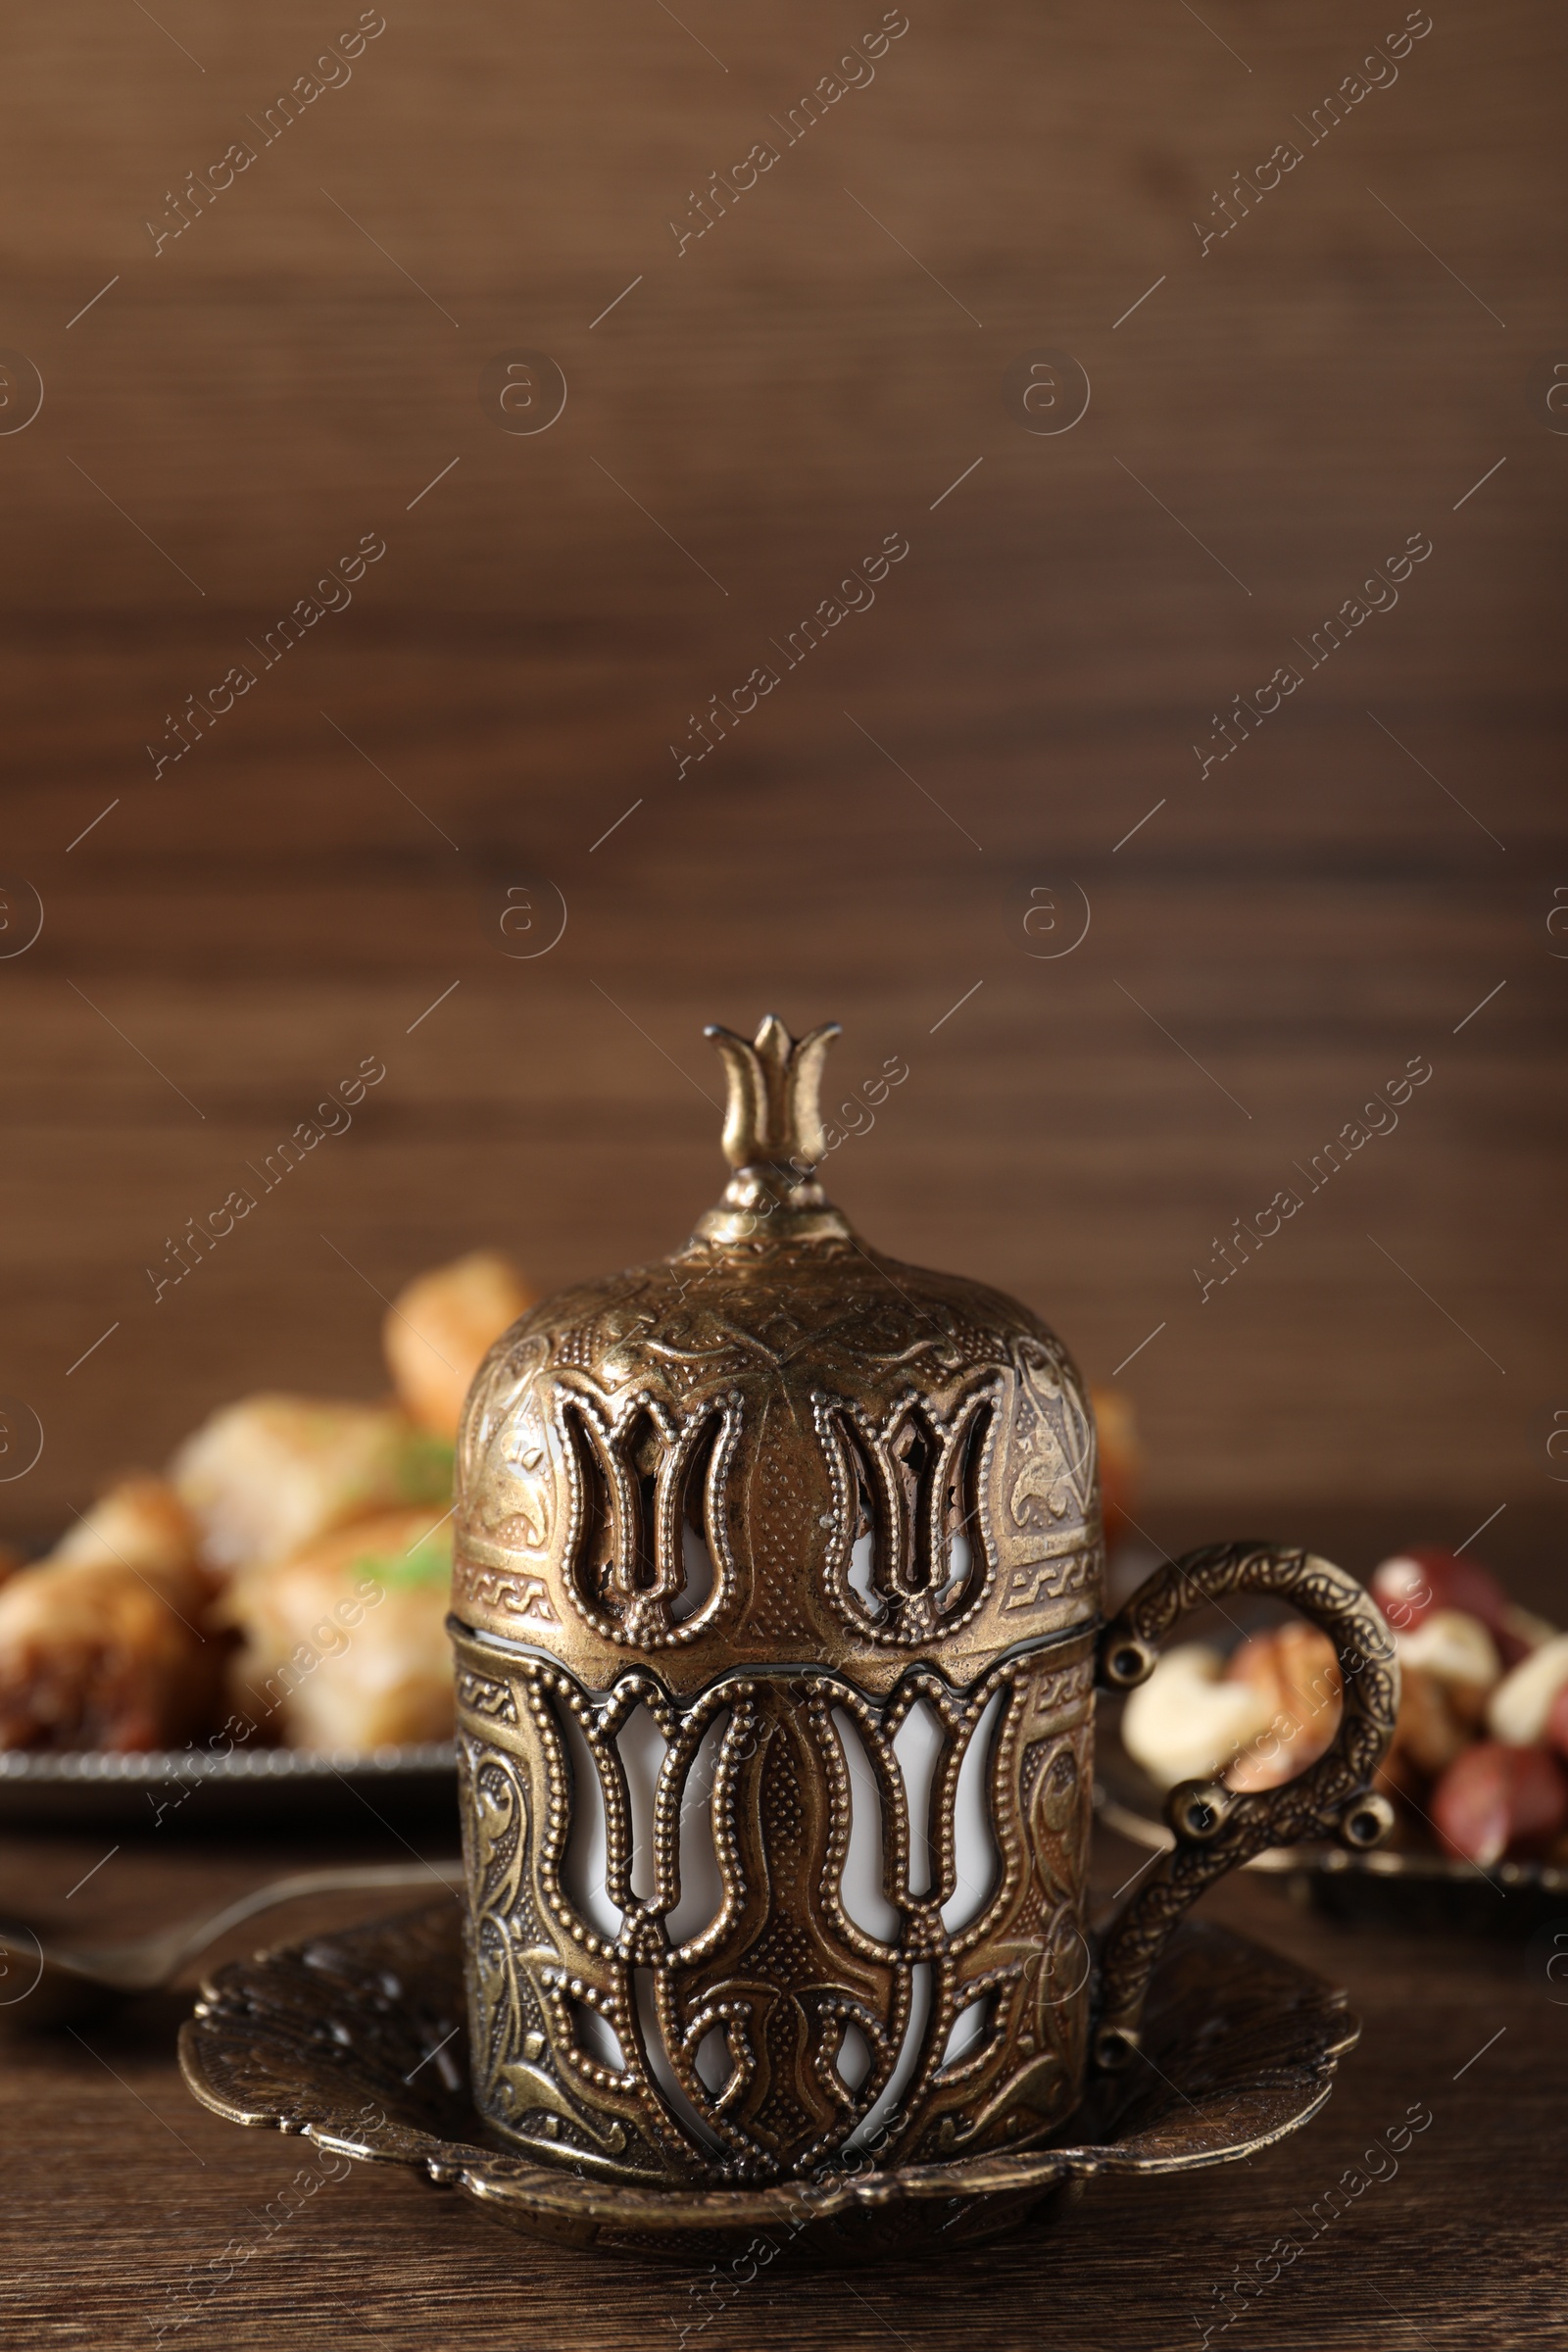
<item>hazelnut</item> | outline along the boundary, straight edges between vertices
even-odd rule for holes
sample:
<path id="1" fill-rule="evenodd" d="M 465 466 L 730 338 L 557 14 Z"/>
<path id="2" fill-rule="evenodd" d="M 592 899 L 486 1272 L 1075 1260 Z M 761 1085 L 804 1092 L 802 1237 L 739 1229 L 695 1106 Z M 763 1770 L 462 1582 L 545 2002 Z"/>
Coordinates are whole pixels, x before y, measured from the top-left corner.
<path id="1" fill-rule="evenodd" d="M 1486 1740 L 1467 1747 L 1445 1772 L 1432 1796 L 1433 1819 L 1448 1851 L 1485 1869 L 1505 1857 L 1542 1853 L 1550 1847 L 1568 1819 L 1568 1776 L 1545 1748 Z"/>

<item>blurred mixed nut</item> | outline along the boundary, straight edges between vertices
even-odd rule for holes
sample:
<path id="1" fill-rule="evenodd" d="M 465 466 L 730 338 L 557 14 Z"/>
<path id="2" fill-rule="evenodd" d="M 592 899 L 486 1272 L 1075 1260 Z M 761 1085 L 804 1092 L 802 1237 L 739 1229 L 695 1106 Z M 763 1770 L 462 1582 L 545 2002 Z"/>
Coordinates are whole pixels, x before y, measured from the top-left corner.
<path id="1" fill-rule="evenodd" d="M 1420 1545 L 1382 1562 L 1370 1587 L 1388 1620 L 1400 1669 L 1401 1695 L 1395 1738 L 1379 1779 L 1397 1809 L 1399 1839 L 1408 1846 L 1432 1845 L 1486 1869 L 1503 1858 L 1568 1859 L 1568 1637 L 1513 1602 L 1491 1572 L 1446 1550 Z M 1237 1791 L 1263 1789 L 1293 1778 L 1326 1750 L 1339 1727 L 1344 1684 L 1333 1644 L 1316 1629 L 1297 1620 L 1246 1639 L 1230 1656 L 1200 1642 L 1172 1648 L 1126 1703 L 1120 1734 L 1128 1753 L 1163 1788 L 1193 1778 L 1218 1779 Z"/>

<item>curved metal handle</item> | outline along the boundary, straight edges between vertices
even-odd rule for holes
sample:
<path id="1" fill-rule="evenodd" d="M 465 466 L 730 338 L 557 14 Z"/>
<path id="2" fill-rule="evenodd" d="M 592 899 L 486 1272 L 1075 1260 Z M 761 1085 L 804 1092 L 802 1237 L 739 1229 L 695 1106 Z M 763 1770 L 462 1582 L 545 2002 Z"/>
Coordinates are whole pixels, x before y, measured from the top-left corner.
<path id="1" fill-rule="evenodd" d="M 1214 1545 L 1188 1554 L 1152 1574 L 1099 1637 L 1098 1667 L 1101 1688 L 1121 1692 L 1146 1680 L 1155 1664 L 1159 1646 L 1179 1617 L 1204 1600 L 1252 1592 L 1288 1601 L 1330 1637 L 1338 1654 L 1344 1690 L 1344 1717 L 1330 1749 L 1289 1783 L 1254 1793 L 1235 1793 L 1215 1785 L 1187 1781 L 1169 1791 L 1166 1816 L 1176 1837 L 1174 1848 L 1107 1931 L 1102 1954 L 1093 2049 L 1097 2065 L 1109 2068 L 1125 2062 L 1138 2044 L 1140 2014 L 1152 1970 L 1179 1918 L 1212 1881 L 1268 1847 L 1334 1836 L 1357 1850 L 1375 1845 L 1393 1823 L 1392 1807 L 1370 1786 L 1393 1735 L 1400 1686 L 1393 1636 L 1371 1596 L 1345 1570 L 1302 1550 L 1254 1542 Z"/>

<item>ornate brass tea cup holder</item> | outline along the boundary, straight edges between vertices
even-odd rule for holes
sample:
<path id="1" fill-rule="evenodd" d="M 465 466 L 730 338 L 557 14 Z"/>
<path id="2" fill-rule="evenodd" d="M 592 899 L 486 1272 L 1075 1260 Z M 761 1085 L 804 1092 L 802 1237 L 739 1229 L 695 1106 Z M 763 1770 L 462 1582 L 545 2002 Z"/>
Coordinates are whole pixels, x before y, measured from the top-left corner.
<path id="1" fill-rule="evenodd" d="M 184 2034 L 183 2064 L 195 2095 L 235 2121 L 307 2132 L 328 2149 L 418 2169 L 519 2230 L 563 2242 L 707 2258 L 745 2242 L 844 2260 L 965 2243 L 1049 2212 L 1096 2174 L 1176 2171 L 1247 2156 L 1309 2119 L 1354 2031 L 1331 1987 L 1186 1912 L 1217 1877 L 1271 1847 L 1333 1836 L 1357 1850 L 1378 1841 L 1390 1810 L 1370 1787 L 1393 1731 L 1398 1679 L 1389 1631 L 1353 1579 L 1307 1552 L 1261 1542 L 1213 1545 L 1159 1568 L 1107 1625 L 1094 1415 L 1072 1358 L 1032 1310 L 980 1284 L 895 1261 L 862 1243 L 814 1177 L 832 1143 L 817 1099 L 832 1024 L 797 1040 L 771 1015 L 751 1040 L 713 1029 L 729 1081 L 726 1190 L 674 1255 L 563 1292 L 498 1340 L 470 1388 L 457 1448 L 452 1604 L 467 1917 L 429 1911 L 223 1971 Z M 1086 1921 L 1095 1686 L 1119 1693 L 1139 1684 L 1189 1608 L 1248 1592 L 1290 1602 L 1333 1640 L 1345 1692 L 1332 1745 L 1285 1788 L 1241 1794 L 1196 1780 L 1170 1793 L 1173 1845 L 1096 1942 Z"/>
<path id="2" fill-rule="evenodd" d="M 1062 2218 L 1088 2180 L 1192 2171 L 1251 2156 L 1303 2127 L 1328 2098 L 1338 2060 L 1359 2036 L 1342 1992 L 1295 1963 L 1207 1921 L 1187 1921 L 1166 1945 L 1145 2008 L 1140 2063 L 1099 2079 L 1054 2146 L 884 2169 L 841 2159 L 807 2178 L 755 2188 L 640 2187 L 533 2163 L 510 2151 L 476 2112 L 469 2094 L 461 1916 L 455 1905 L 439 1904 L 224 1966 L 206 1986 L 179 2042 L 183 2077 L 197 2100 L 233 2123 L 304 2134 L 327 2152 L 408 2169 L 472 2199 L 491 2221 L 553 2244 L 705 2262 L 850 2262 L 937 2251 Z"/>

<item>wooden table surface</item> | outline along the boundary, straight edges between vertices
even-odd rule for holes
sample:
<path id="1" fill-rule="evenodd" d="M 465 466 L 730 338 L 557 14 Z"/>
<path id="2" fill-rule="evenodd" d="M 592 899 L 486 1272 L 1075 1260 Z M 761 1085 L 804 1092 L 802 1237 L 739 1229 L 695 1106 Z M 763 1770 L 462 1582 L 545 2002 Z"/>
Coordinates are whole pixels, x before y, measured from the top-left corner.
<path id="1" fill-rule="evenodd" d="M 1213 2292 L 1240 2270 L 1251 2278 L 1281 2236 L 1308 2239 L 1310 2208 L 1350 2172 L 1372 2180 L 1227 2331 L 1241 2352 L 1360 2352 L 1369 2344 L 1448 2352 L 1562 2344 L 1568 2125 L 1568 1985 L 1547 1977 L 1552 1938 L 1442 1937 L 1342 1926 L 1299 1910 L 1256 1880 L 1216 1890 L 1208 1911 L 1344 1984 L 1365 2028 L 1325 2111 L 1296 2138 L 1247 2162 L 1187 2178 L 1093 2183 L 1065 2225 L 919 2265 L 759 2278 L 688 2341 L 708 2352 L 852 2345 L 1062 2347 L 1064 2352 L 1199 2352 L 1203 2325 L 1220 2323 Z M 146 1999 L 106 2018 L 2 2045 L 0 2126 L 6 2180 L 0 2342 L 141 2348 L 175 2315 L 188 2323 L 161 2340 L 196 2348 L 476 2348 L 673 2346 L 710 2304 L 693 2301 L 707 2269 L 554 2250 L 500 2230 L 466 2201 L 391 2168 L 361 2166 L 326 2181 L 305 2143 L 220 2123 L 188 2097 L 172 2047 L 188 1996 Z M 27 1845 L 15 1834 L 0 1841 L 6 1885 L 25 1877 L 39 1916 L 73 1928 L 149 1928 L 300 1860 L 299 1844 L 268 1839 L 240 1857 L 229 1840 L 122 1851 L 74 1899 L 66 1891 L 105 1849 L 91 1837 Z M 280 1914 L 270 1941 L 402 1906 L 405 1898 L 364 1897 Z M 1108 1893 L 1139 1858 L 1109 1838 L 1096 1851 L 1096 1882 Z M 1394 2159 L 1386 2133 L 1426 2109 L 1433 2121 Z M 406 1847 L 371 1831 L 352 1851 L 403 1858 Z M 257 1947 L 256 1926 L 228 1938 L 225 1955 Z M 293 2184 L 294 2214 L 279 2224 L 277 2198 Z"/>
<path id="2" fill-rule="evenodd" d="M 427 1262 L 493 1241 L 552 1286 L 674 1245 L 717 1188 L 717 1080 L 700 1025 L 840 1017 L 845 1090 L 899 1054 L 910 1076 L 829 1167 L 830 1189 L 881 1247 L 999 1282 L 1047 1313 L 1097 1381 L 1120 1372 L 1145 1437 L 1143 1521 L 1155 1547 L 1260 1530 L 1310 1541 L 1362 1572 L 1396 1542 L 1471 1539 L 1537 1606 L 1565 1618 L 1561 1213 L 1568 869 L 1560 796 L 1563 263 L 1562 33 L 1547 0 L 1446 11 L 1400 50 L 1401 6 L 909 0 L 906 25 L 806 130 L 790 112 L 883 13 L 823 0 L 399 5 L 311 80 L 331 25 L 311 0 L 72 0 L 18 23 L 0 102 L 2 848 L 0 1410 L 44 1439 L 27 1474 L 0 1479 L 0 1535 L 42 1545 L 119 1466 L 157 1462 L 215 1404 L 258 1386 L 373 1394 L 380 1298 Z M 1436 2118 L 1400 2169 L 1269 2292 L 1240 2345 L 1436 2347 L 1562 2342 L 1564 2024 L 1538 1952 L 1333 1929 L 1249 1884 L 1218 1907 L 1347 1984 L 1368 2029 L 1324 2118 L 1287 2148 L 1197 2182 L 1096 2187 L 1065 2233 L 915 2272 L 757 2289 L 712 2343 L 1185 2345 L 1219 2280 L 1417 2098 Z M 245 2232 L 299 2152 L 196 2112 L 172 2071 L 175 2001 L 0 2050 L 8 2254 L 0 2341 L 146 2344 L 167 2291 Z M 242 2268 L 202 2340 L 242 2346 L 659 2344 L 685 2307 L 678 2278 L 532 2249 L 412 2180 L 355 2171 Z M 297 1839 L 0 1839 L 0 1903 L 72 1928 L 147 1926 L 301 1859 Z M 365 1055 L 387 1066 L 354 1119 L 176 1287 L 155 1293 L 171 1248 Z M 501 430 L 497 369 L 546 352 L 569 395 L 547 431 Z M 1430 1077 L 1328 1176 L 1317 1159 L 1412 1058 Z M 799 627 L 891 536 L 902 556 L 808 652 Z M 1277 1241 L 1221 1254 L 1284 1187 L 1301 1201 Z M 1024 413 L 1020 384 L 1046 351 L 1060 410 Z M 1412 539 L 1432 549 L 1386 590 L 1361 585 Z M 327 570 L 367 538 L 386 552 L 338 589 Z M 1257 691 L 1286 664 L 1302 682 L 1260 721 Z M 779 160 L 736 197 L 737 164 L 768 140 Z M 255 677 L 229 710 L 212 691 L 236 662 Z M 760 663 L 779 682 L 735 716 Z"/>

